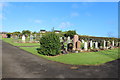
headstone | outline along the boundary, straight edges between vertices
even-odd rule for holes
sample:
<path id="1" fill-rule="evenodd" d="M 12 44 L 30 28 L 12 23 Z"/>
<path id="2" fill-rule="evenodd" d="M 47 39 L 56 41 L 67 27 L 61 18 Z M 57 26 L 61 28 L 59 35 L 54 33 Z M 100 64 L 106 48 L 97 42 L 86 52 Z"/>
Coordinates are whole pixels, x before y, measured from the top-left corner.
<path id="1" fill-rule="evenodd" d="M 82 38 L 82 43 L 84 43 L 85 42 Z"/>
<path id="2" fill-rule="evenodd" d="M 80 45 L 81 47 L 80 43 L 82 42 L 78 41 L 77 42 L 77 50 L 80 50 Z"/>
<path id="3" fill-rule="evenodd" d="M 36 37 L 36 34 L 34 34 L 34 37 Z"/>
<path id="4" fill-rule="evenodd" d="M 91 39 L 90 44 L 90 48 L 93 49 L 93 43 Z"/>
<path id="5" fill-rule="evenodd" d="M 69 36 L 68 37 L 67 42 L 70 43 L 71 43 L 71 40 Z"/>
<path id="6" fill-rule="evenodd" d="M 34 34 L 34 38 L 36 41 L 36 34 Z"/>
<path id="7" fill-rule="evenodd" d="M 18 38 L 18 36 L 16 34 L 14 37 L 14 41 L 17 42 Z"/>
<path id="8" fill-rule="evenodd" d="M 25 35 L 22 36 L 22 41 L 25 42 Z"/>
<path id="9" fill-rule="evenodd" d="M 42 36 L 42 34 L 40 34 L 40 39 Z"/>
<path id="10" fill-rule="evenodd" d="M 103 46 L 105 50 L 106 46 L 106 41 L 104 39 L 104 46 Z"/>
<path id="11" fill-rule="evenodd" d="M 87 51 L 88 47 L 87 46 L 87 42 L 84 42 L 84 50 Z"/>
<path id="12" fill-rule="evenodd" d="M 60 42 L 63 42 L 63 38 L 61 36 L 60 38 Z"/>
<path id="13" fill-rule="evenodd" d="M 30 35 L 30 41 L 33 41 L 33 35 Z"/>
<path id="14" fill-rule="evenodd" d="M 78 35 L 74 35 L 73 42 L 73 50 L 76 50 L 76 43 L 78 40 Z"/>
<path id="15" fill-rule="evenodd" d="M 98 42 L 95 42 L 95 48 L 98 49 Z"/>
<path id="16" fill-rule="evenodd" d="M 110 41 L 105 42 L 107 43 L 106 47 L 107 45 L 107 50 L 110 46 Z"/>
<path id="17" fill-rule="evenodd" d="M 112 46 L 114 47 L 114 39 L 112 42 Z"/>

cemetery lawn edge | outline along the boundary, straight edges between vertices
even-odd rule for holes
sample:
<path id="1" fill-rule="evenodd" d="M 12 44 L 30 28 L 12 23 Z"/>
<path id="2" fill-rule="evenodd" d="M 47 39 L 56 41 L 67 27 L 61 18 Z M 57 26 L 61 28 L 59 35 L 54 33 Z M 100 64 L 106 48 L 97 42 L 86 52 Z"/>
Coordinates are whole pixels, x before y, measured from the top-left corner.
<path id="1" fill-rule="evenodd" d="M 119 54 L 120 56 L 120 54 L 118 50 L 119 49 L 120 49 L 120 48 L 113 49 L 111 50 L 105 50 L 97 52 L 89 52 L 75 53 L 65 54 L 57 56 L 52 57 L 39 54 L 36 49 L 40 47 L 19 47 L 19 48 L 24 50 L 33 54 L 44 58 L 50 60 L 66 64 L 77 65 L 98 65 L 106 63 L 120 58 Z M 11 39 L 5 39 L 3 38 L 2 40 L 14 46 L 22 46 L 37 45 L 41 45 L 38 43 L 32 43 L 34 44 L 30 43 L 13 43 Z"/>

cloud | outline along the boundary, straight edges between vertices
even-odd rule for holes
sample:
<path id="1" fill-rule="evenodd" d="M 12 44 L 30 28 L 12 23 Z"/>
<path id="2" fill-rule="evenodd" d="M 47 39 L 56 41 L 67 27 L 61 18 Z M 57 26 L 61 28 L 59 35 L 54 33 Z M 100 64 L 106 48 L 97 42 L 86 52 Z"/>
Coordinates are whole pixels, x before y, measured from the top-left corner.
<path id="1" fill-rule="evenodd" d="M 66 28 L 71 27 L 69 26 L 75 25 L 69 22 L 62 22 L 61 24 L 60 22 L 59 28 L 63 29 Z"/>
<path id="2" fill-rule="evenodd" d="M 41 24 L 42 22 L 43 21 L 38 19 L 33 22 Z"/>
<path id="3" fill-rule="evenodd" d="M 72 12 L 70 15 L 71 17 L 75 17 L 79 16 L 79 13 L 77 12 Z"/>

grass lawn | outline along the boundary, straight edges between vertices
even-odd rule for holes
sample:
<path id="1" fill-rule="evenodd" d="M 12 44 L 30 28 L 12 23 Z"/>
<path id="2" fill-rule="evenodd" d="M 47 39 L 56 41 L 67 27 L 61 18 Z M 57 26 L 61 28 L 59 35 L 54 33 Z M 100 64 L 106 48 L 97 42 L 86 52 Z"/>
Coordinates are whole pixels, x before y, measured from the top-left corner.
<path id="1" fill-rule="evenodd" d="M 11 38 L 2 38 L 2 40 L 15 46 L 39 46 L 41 44 L 39 43 L 15 43 L 13 39 Z M 19 40 L 21 40 L 20 38 Z"/>
<path id="2" fill-rule="evenodd" d="M 36 48 L 40 48 L 38 47 L 19 47 L 22 49 L 36 55 L 40 56 L 49 60 L 55 61 L 67 64 L 78 65 L 97 65 L 105 63 L 111 61 L 115 60 L 119 58 L 120 58 L 120 56 L 118 58 L 118 54 L 120 55 L 120 53 L 118 53 L 118 49 L 118 48 L 110 50 L 106 50 L 97 52 L 90 52 L 76 53 L 66 54 L 58 56 L 52 57 L 42 55 L 37 53 L 37 52 Z M 38 43 L 15 43 L 14 44 L 13 39 L 9 38 L 11 39 L 7 38 L 3 38 L 2 40 L 15 46 L 32 46 L 41 45 Z"/>
<path id="3" fill-rule="evenodd" d="M 118 58 L 118 49 L 107 50 L 96 52 L 90 52 L 76 53 L 66 54 L 58 56 L 52 57 L 46 56 L 39 54 L 38 55 L 36 48 L 38 47 L 19 47 L 22 49 L 27 51 L 31 53 L 45 58 L 49 60 L 55 61 L 67 64 L 78 65 L 97 65 L 105 63 L 111 61 L 115 60 L 119 58 L 120 58 L 120 55 Z"/>

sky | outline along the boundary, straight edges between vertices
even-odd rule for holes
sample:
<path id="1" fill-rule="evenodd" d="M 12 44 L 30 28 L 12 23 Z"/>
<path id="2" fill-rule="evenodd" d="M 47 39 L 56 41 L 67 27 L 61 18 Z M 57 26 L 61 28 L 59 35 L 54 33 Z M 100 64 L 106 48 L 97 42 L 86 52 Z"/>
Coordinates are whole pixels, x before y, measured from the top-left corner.
<path id="1" fill-rule="evenodd" d="M 1 25 L 2 27 L 2 31 L 6 32 L 10 32 L 26 30 L 34 31 L 38 32 L 39 30 L 44 29 L 48 31 L 52 31 L 50 30 L 54 27 L 55 30 L 60 30 L 65 31 L 72 30 L 76 30 L 76 32 L 80 35 L 85 35 L 103 37 L 118 37 L 118 3 L 116 2 L 7 2 L 5 3 L 1 3 L 0 6 L 1 11 L 0 12 L 0 18 L 2 21 L 2 25 L 0 23 L 0 27 Z"/>

